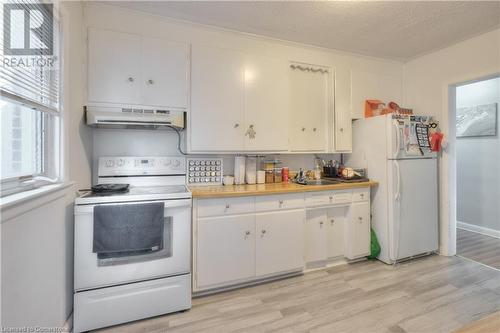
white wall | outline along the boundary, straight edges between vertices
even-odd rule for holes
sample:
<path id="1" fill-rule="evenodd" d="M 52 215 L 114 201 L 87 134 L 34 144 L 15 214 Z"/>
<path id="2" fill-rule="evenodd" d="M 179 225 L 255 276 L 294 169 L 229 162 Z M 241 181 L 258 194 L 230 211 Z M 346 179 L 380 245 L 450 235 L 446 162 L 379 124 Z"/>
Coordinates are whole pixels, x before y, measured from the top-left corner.
<path id="1" fill-rule="evenodd" d="M 0 327 L 22 327 L 26 326 L 35 327 L 63 327 L 72 310 L 73 268 L 73 198 L 71 194 L 72 188 L 67 188 L 7 209 L 2 209 L 1 232 L 1 320 Z"/>
<path id="2" fill-rule="evenodd" d="M 388 77 L 400 78 L 400 84 L 402 84 L 403 63 L 361 56 L 293 43 L 286 42 L 187 23 L 107 5 L 92 3 L 85 3 L 85 24 L 89 26 L 125 32 L 136 33 L 188 43 L 198 43 L 238 49 L 252 53 L 258 53 L 284 59 L 317 64 L 333 67 L 337 76 L 350 77 L 350 71 L 354 68 L 363 72 L 383 74 Z M 156 155 L 169 154 L 178 155 L 176 148 L 177 137 L 174 132 L 163 131 L 110 130 L 94 130 L 93 154 L 94 158 L 106 155 Z M 302 154 L 300 155 L 282 155 L 278 157 L 293 169 L 301 167 L 313 168 L 314 154 Z M 224 157 L 225 173 L 233 173 L 233 155 L 220 155 Z M 325 159 L 338 159 L 338 156 L 328 155 Z M 79 174 L 87 174 L 89 170 L 85 169 Z M 95 182 L 95 161 L 93 181 Z M 82 163 L 86 169 L 87 164 Z"/>
<path id="3" fill-rule="evenodd" d="M 450 96 L 450 86 L 488 76 L 500 72 L 500 28 L 430 54 L 418 58 L 408 62 L 405 66 L 404 85 L 404 105 L 413 108 L 416 114 L 428 114 L 437 116 L 444 133 L 448 136 L 449 145 L 440 160 L 440 182 L 439 186 L 440 196 L 440 252 L 447 255 L 455 254 L 455 245 L 456 235 L 455 224 L 456 218 L 455 185 L 456 173 L 455 158 L 454 131 L 455 125 L 454 116 L 448 113 L 449 108 L 454 106 L 454 96 Z"/>
<path id="4" fill-rule="evenodd" d="M 457 220 L 463 222 L 500 231 L 500 175 L 498 171 L 500 167 L 500 140 L 498 135 L 493 137 L 469 137 L 457 138 L 456 146 L 457 162 Z M 456 94 L 456 107 L 458 108 L 495 103 L 500 104 L 500 78 L 494 78 L 457 87 Z"/>

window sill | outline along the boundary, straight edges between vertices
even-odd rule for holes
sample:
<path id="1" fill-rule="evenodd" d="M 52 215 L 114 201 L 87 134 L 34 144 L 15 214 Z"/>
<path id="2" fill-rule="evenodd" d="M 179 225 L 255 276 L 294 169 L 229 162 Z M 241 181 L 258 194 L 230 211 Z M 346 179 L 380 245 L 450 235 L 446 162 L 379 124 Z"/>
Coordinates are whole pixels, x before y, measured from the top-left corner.
<path id="1" fill-rule="evenodd" d="M 42 187 L 9 195 L 2 198 L 0 198 L 0 209 L 2 213 L 6 210 L 35 200 L 36 199 L 50 195 L 50 194 L 65 190 L 74 185 L 74 182 L 66 182 L 64 183 L 60 183 L 42 186 Z"/>

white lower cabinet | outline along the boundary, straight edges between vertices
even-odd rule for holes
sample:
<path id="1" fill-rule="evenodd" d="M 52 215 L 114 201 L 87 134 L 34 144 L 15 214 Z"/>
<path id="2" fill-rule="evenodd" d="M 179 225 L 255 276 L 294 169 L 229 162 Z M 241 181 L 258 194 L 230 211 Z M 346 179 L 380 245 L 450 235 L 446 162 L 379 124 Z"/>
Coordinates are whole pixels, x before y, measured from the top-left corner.
<path id="1" fill-rule="evenodd" d="M 349 259 L 355 259 L 370 255 L 370 205 L 369 200 L 365 202 L 357 202 L 352 204 L 350 208 L 350 220 L 345 224 L 346 228 L 346 238 L 347 240 L 345 250 L 345 256 Z"/>
<path id="2" fill-rule="evenodd" d="M 217 286 L 225 284 L 229 284 L 255 276 L 255 218 L 253 214 L 243 215 L 226 216 L 207 218 L 201 218 L 197 220 L 196 258 L 196 285 L 200 288 L 208 286 Z"/>
<path id="3" fill-rule="evenodd" d="M 299 269 L 302 269 L 304 263 L 303 254 L 304 245 L 303 242 L 303 234 L 305 217 L 303 209 L 264 213 L 257 213 L 255 218 L 256 224 L 256 276 L 262 276 Z"/>
<path id="4" fill-rule="evenodd" d="M 230 198 L 195 199 L 193 218 L 194 241 L 195 247 L 193 252 L 194 292 L 203 292 L 303 270 L 306 264 L 315 263 L 311 266 L 325 265 L 335 258 L 359 259 L 370 254 L 370 216 L 369 187 L 352 190 L 323 191 L 310 193 L 300 193 Z"/>
<path id="5" fill-rule="evenodd" d="M 346 218 L 347 207 L 336 207 L 327 209 L 327 226 L 326 230 L 327 236 L 327 256 L 330 258 L 338 257 L 344 254 L 344 245 L 346 237 L 344 231 L 344 226 Z"/>
<path id="6" fill-rule="evenodd" d="M 327 225 L 326 223 L 327 219 L 326 210 L 322 208 L 314 209 L 307 210 L 307 216 L 305 232 L 305 243 L 306 243 L 304 256 L 306 262 L 315 262 L 325 260 L 327 259 L 327 235 L 326 231 Z"/>

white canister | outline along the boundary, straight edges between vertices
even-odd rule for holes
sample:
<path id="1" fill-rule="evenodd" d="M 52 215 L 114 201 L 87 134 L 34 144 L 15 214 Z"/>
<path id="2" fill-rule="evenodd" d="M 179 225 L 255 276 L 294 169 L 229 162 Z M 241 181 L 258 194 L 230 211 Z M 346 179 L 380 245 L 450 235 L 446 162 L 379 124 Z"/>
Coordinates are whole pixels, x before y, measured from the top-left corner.
<path id="1" fill-rule="evenodd" d="M 234 181 L 236 185 L 245 184 L 245 167 L 246 157 L 244 156 L 237 156 L 235 157 L 234 170 Z"/>
<path id="2" fill-rule="evenodd" d="M 234 177 L 230 175 L 227 175 L 223 177 L 223 184 L 226 185 L 234 185 Z"/>
<path id="3" fill-rule="evenodd" d="M 257 171 L 257 183 L 260 184 L 264 184 L 265 182 L 266 172 L 262 170 L 258 170 L 260 171 Z"/>
<path id="4" fill-rule="evenodd" d="M 247 184 L 255 184 L 256 182 L 256 178 L 257 158 L 255 157 L 248 157 L 247 156 L 246 161 L 245 180 Z"/>

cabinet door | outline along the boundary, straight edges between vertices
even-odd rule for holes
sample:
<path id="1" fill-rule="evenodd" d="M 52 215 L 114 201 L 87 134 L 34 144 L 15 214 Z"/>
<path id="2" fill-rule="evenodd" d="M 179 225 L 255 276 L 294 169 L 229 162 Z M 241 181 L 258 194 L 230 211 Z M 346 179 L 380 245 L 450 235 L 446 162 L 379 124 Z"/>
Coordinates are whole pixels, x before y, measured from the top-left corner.
<path id="1" fill-rule="evenodd" d="M 188 49 L 186 44 L 170 42 L 160 39 L 154 38 L 143 38 L 142 47 L 142 69 L 143 73 L 142 92 L 143 104 L 167 107 L 183 108 L 187 108 L 187 101 L 188 53 Z"/>
<path id="2" fill-rule="evenodd" d="M 327 215 L 325 209 L 312 209 L 306 212 L 305 244 L 305 262 L 312 262 L 326 260 L 327 258 L 327 235 L 326 231 L 327 225 Z"/>
<path id="3" fill-rule="evenodd" d="M 350 100 L 351 83 L 350 70 L 337 70 L 335 74 L 335 103 L 334 126 L 334 150 L 340 152 L 350 152 L 352 149 L 352 124 Z"/>
<path id="4" fill-rule="evenodd" d="M 290 118 L 290 146 L 292 151 L 326 151 L 327 147 L 327 134 L 328 90 L 328 73 L 314 72 L 298 69 L 290 69 L 290 107 L 291 111 Z"/>
<path id="5" fill-rule="evenodd" d="M 245 59 L 245 146 L 246 150 L 255 151 L 284 151 L 288 150 L 288 122 L 289 100 L 289 73 L 288 62 L 284 60 L 280 60 L 262 56 L 251 55 L 247 55 Z M 255 137 L 250 135 L 251 130 L 255 131 Z"/>
<path id="6" fill-rule="evenodd" d="M 244 150 L 244 55 L 240 52 L 233 50 L 193 45 L 191 57 L 191 99 L 190 128 L 190 151 L 239 151 Z"/>
<path id="7" fill-rule="evenodd" d="M 204 218 L 197 220 L 197 232 L 196 239 L 197 243 L 196 254 L 196 284 L 198 288 L 228 284 L 231 282 L 255 277 L 255 220 L 254 215 L 237 215 L 224 217 Z"/>
<path id="8" fill-rule="evenodd" d="M 370 206 L 369 202 L 360 202 L 351 204 L 350 221 L 346 222 L 345 256 L 349 259 L 354 259 L 366 256 L 370 254 Z"/>
<path id="9" fill-rule="evenodd" d="M 141 37 L 138 35 L 89 28 L 88 41 L 88 101 L 98 103 L 141 104 L 141 87 L 142 79 L 140 66 L 141 60 Z"/>
<path id="10" fill-rule="evenodd" d="M 329 258 L 337 257 L 344 254 L 344 225 L 347 211 L 347 207 L 339 207 L 335 208 L 331 208 L 327 210 L 327 254 Z"/>
<path id="11" fill-rule="evenodd" d="M 304 245 L 303 242 L 303 236 L 305 213 L 303 209 L 299 210 L 293 210 L 256 214 L 256 275 L 261 276 L 298 269 L 302 269 L 304 263 L 303 256 Z"/>

